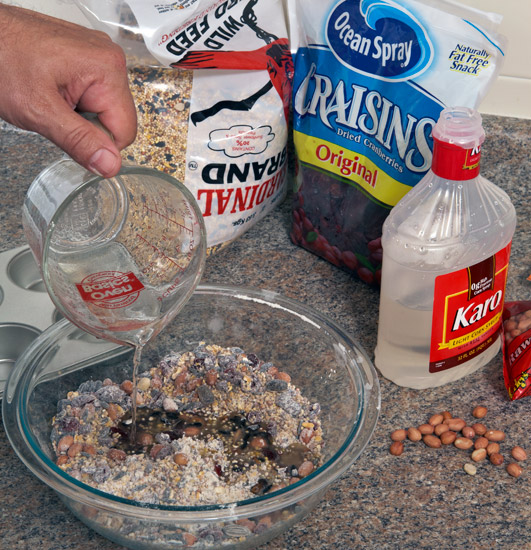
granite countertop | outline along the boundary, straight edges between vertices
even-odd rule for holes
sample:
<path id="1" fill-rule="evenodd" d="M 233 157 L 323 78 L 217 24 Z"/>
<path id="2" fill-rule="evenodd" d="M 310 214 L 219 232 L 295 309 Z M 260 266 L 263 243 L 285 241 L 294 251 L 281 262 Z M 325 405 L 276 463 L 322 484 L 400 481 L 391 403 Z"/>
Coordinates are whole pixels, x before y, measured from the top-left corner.
<path id="1" fill-rule="evenodd" d="M 436 389 L 418 391 L 399 387 L 380 376 L 382 409 L 376 431 L 360 459 L 331 487 L 315 510 L 292 529 L 263 547 L 268 550 L 307 549 L 433 550 L 512 550 L 531 549 L 531 508 L 529 497 L 531 486 L 531 458 L 524 465 L 524 473 L 518 480 L 509 476 L 504 468 L 481 462 L 476 476 L 467 475 L 462 468 L 468 456 L 454 447 L 434 451 L 420 444 L 409 446 L 400 458 L 389 454 L 390 432 L 396 428 L 418 425 L 426 421 L 432 413 L 447 410 L 470 421 L 473 406 L 480 403 L 488 408 L 487 424 L 506 432 L 505 453 L 507 462 L 510 446 L 520 444 L 531 453 L 530 423 L 531 398 L 510 402 L 503 382 L 502 361 L 500 353 L 487 366 L 461 380 Z M 239 239 L 207 260 L 204 282 L 234 284 L 273 290 L 314 307 L 350 332 L 372 358 L 376 340 L 379 292 L 302 248 L 295 247 L 289 239 L 290 209 L 288 200 Z M 87 528 L 64 507 L 53 491 L 37 480 L 13 453 L 2 426 L 0 430 L 0 512 L 0 546 L 8 550 L 69 550 L 112 550 L 120 548 Z M 484 116 L 484 124 L 488 138 L 483 148 L 482 174 L 506 190 L 514 202 L 518 218 L 507 287 L 507 300 L 531 299 L 531 213 L 528 184 L 531 179 L 531 120 Z M 40 170 L 61 154 L 55 147 L 41 137 L 0 125 L 0 188 L 2 195 L 0 252 L 25 244 L 20 218 L 20 210 L 27 187 Z"/>

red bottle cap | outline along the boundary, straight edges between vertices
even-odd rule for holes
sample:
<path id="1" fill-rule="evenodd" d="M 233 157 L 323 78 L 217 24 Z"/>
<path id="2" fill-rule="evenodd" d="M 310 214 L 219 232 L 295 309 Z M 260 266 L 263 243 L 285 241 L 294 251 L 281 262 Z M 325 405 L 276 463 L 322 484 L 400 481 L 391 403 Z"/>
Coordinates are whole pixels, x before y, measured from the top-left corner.
<path id="1" fill-rule="evenodd" d="M 464 148 L 458 145 L 439 140 L 434 137 L 434 142 L 432 166 L 433 173 L 443 178 L 450 180 L 460 181 L 472 179 L 478 176 L 480 171 L 481 144 L 470 149 Z"/>

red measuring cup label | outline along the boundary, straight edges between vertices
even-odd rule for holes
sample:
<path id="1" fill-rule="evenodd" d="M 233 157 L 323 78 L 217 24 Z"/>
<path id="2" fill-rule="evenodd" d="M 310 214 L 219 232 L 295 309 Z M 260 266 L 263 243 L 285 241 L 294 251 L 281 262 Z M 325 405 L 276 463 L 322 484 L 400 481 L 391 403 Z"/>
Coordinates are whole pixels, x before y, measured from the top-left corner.
<path id="1" fill-rule="evenodd" d="M 140 292 L 144 289 L 143 285 L 133 272 L 125 273 L 117 271 L 106 271 L 92 274 L 83 279 L 81 283 L 75 283 L 83 301 L 93 304 L 106 309 L 116 309 L 125 307 L 136 301 Z"/>

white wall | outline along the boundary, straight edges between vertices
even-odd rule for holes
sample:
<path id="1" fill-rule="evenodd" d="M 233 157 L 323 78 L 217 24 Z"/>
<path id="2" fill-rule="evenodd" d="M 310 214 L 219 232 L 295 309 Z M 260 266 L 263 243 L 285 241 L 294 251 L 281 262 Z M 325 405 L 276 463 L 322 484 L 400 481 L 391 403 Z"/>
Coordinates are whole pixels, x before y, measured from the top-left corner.
<path id="1" fill-rule="evenodd" d="M 502 14 L 504 17 L 499 31 L 508 38 L 508 43 L 505 53 L 505 61 L 500 75 L 482 104 L 480 110 L 485 113 L 519 117 L 531 119 L 531 2 L 527 0 L 460 0 L 461 3 L 483 10 Z"/>
<path id="2" fill-rule="evenodd" d="M 508 38 L 508 45 L 505 52 L 505 61 L 500 75 L 480 107 L 480 111 L 484 113 L 525 118 L 531 119 L 531 0 L 458 0 L 462 3 L 483 10 L 502 14 L 504 18 L 499 31 Z M 36 10 L 81 24 L 88 25 L 88 21 L 72 0 L 3 0 L 4 3 L 20 5 L 27 8 Z"/>

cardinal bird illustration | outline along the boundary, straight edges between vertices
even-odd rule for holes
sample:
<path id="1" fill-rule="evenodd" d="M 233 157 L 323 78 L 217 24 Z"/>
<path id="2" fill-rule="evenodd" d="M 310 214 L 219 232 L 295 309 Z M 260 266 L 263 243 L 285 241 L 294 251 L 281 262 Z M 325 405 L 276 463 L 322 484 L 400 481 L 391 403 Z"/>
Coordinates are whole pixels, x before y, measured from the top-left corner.
<path id="1" fill-rule="evenodd" d="M 258 0 L 250 0 L 245 7 L 239 20 L 253 30 L 258 38 L 264 41 L 266 45 L 258 49 L 249 51 L 190 51 L 179 61 L 170 65 L 174 68 L 190 69 L 259 70 L 268 70 L 270 81 L 250 96 L 237 100 L 222 100 L 208 108 L 191 114 L 192 123 L 196 125 L 225 109 L 236 111 L 250 111 L 259 99 L 274 88 L 282 99 L 284 106 L 284 114 L 287 122 L 289 115 L 289 103 L 291 92 L 291 81 L 293 73 L 293 62 L 287 38 L 280 39 L 261 28 L 256 24 L 257 18 L 254 12 L 254 7 Z"/>

